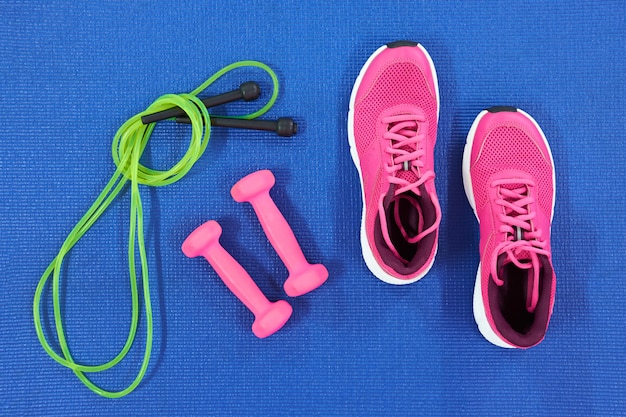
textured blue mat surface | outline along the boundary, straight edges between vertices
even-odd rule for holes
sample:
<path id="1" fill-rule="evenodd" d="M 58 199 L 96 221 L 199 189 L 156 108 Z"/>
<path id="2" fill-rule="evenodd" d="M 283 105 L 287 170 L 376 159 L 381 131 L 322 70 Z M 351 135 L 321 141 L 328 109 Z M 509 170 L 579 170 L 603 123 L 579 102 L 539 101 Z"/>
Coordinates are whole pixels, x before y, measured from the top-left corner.
<path id="1" fill-rule="evenodd" d="M 183 1 L 171 2 L 0 2 L 0 122 L 1 148 L 0 224 L 3 273 L 0 277 L 0 415 L 92 416 L 169 415 L 477 416 L 530 415 L 563 416 L 626 415 L 626 282 L 623 278 L 626 235 L 624 180 L 626 165 L 626 9 L 622 1 L 504 2 L 351 2 Z M 155 320 L 155 346 L 147 377 L 135 392 L 119 401 L 101 398 L 84 387 L 72 373 L 49 358 L 37 341 L 32 318 L 32 299 L 37 282 L 71 228 L 91 204 L 114 170 L 109 144 L 118 126 L 163 93 L 190 91 L 221 67 L 243 58 L 264 61 L 278 72 L 282 90 L 268 117 L 293 116 L 302 124 L 301 133 L 289 140 L 267 134 L 214 129 L 207 152 L 184 180 L 162 189 L 142 188 Z M 431 272 L 421 282 L 405 287 L 392 287 L 373 278 L 362 261 L 358 236 L 361 205 L 358 178 L 348 152 L 346 117 L 351 86 L 367 57 L 382 44 L 399 39 L 417 40 L 429 50 L 438 71 L 442 102 L 436 158 L 437 185 L 444 215 L 438 256 Z M 472 314 L 472 293 L 477 261 L 478 227 L 463 192 L 460 166 L 464 139 L 475 116 L 486 106 L 512 104 L 530 113 L 540 123 L 552 147 L 557 171 L 557 196 L 552 241 L 557 280 L 557 301 L 546 341 L 529 351 L 509 351 L 493 347 L 479 335 Z M 281 287 L 287 272 L 265 237 L 250 207 L 233 202 L 228 192 L 233 183 L 247 173 L 263 168 L 273 169 L 278 182 L 273 193 L 310 260 L 325 263 L 332 275 L 323 288 L 293 300 L 294 316 L 283 330 L 263 341 L 251 334 L 252 315 L 232 296 L 205 261 L 185 259 L 179 246 L 190 231 L 207 219 L 217 219 L 224 227 L 223 245 L 243 264 L 272 301 L 285 297 Z M 101 363 L 115 355 L 125 340 L 131 310 L 126 255 L 129 197 L 127 190 L 72 252 L 63 275 L 64 315 L 72 352 L 82 363 Z M 157 129 L 143 162 L 160 169 L 174 164 L 185 151 L 189 128 L 164 124 Z M 108 389 L 121 389 L 131 382 L 141 362 L 146 319 L 142 313 L 138 339 L 129 357 L 116 369 L 93 378 Z M 230 75 L 209 91 L 221 93 L 260 72 L 242 71 Z"/>

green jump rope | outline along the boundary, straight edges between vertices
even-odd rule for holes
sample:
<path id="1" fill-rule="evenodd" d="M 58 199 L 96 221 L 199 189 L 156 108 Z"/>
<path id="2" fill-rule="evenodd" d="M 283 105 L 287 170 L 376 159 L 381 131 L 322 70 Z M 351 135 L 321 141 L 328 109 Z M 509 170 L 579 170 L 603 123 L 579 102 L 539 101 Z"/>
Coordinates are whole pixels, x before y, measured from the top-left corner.
<path id="1" fill-rule="evenodd" d="M 110 180 L 92 205 L 67 236 L 58 253 L 44 272 L 36 288 L 33 305 L 34 322 L 38 338 L 45 351 L 57 362 L 73 371 L 80 381 L 95 393 L 108 398 L 120 398 L 132 392 L 142 380 L 148 367 L 152 350 L 153 330 L 152 311 L 149 288 L 148 269 L 143 230 L 143 213 L 139 184 L 151 186 L 165 186 L 182 179 L 203 154 L 210 139 L 211 119 L 206 107 L 197 95 L 228 72 L 241 67 L 253 67 L 262 69 L 270 75 L 273 85 L 273 92 L 268 102 L 258 111 L 233 118 L 250 120 L 265 114 L 275 103 L 279 88 L 277 76 L 271 68 L 259 61 L 238 61 L 221 69 L 189 94 L 167 94 L 158 98 L 144 111 L 128 119 L 115 134 L 112 144 L 112 155 L 116 169 Z M 128 253 L 132 303 L 132 313 L 131 324 L 125 344 L 114 358 L 100 365 L 86 365 L 77 363 L 72 356 L 66 338 L 62 320 L 60 294 L 60 273 L 64 258 L 83 236 L 102 215 L 124 187 L 129 180 L 131 185 L 130 226 L 129 230 Z M 143 124 L 140 117 L 178 106 L 190 119 L 192 131 L 189 147 L 183 157 L 167 171 L 153 170 L 141 164 L 139 160 L 148 143 L 155 124 Z M 135 240 L 139 249 L 147 332 L 143 359 L 140 369 L 133 382 L 125 389 L 118 391 L 108 391 L 96 385 L 86 374 L 101 372 L 112 368 L 123 360 L 133 345 L 139 321 L 139 298 L 135 265 L 136 257 Z M 43 331 L 40 307 L 45 285 L 52 276 L 52 292 L 55 328 L 62 354 L 57 353 L 50 345 Z"/>

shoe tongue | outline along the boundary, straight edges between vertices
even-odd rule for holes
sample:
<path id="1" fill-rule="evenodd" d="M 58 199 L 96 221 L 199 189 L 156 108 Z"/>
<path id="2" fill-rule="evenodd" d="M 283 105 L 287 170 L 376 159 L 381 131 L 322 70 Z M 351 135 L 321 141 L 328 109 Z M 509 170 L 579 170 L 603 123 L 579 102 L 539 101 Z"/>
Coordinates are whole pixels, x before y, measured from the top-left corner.
<path id="1" fill-rule="evenodd" d="M 499 185 L 502 189 L 506 189 L 511 191 L 523 189 L 525 188 L 525 184 L 521 183 L 507 183 Z M 511 198 L 505 196 L 505 200 L 511 200 Z"/>
<path id="2" fill-rule="evenodd" d="M 418 179 L 417 175 L 411 170 L 407 170 L 401 169 L 396 172 L 396 177 L 400 179 L 404 180 L 410 183 L 415 183 Z"/>
<path id="3" fill-rule="evenodd" d="M 518 189 L 521 188 L 525 187 L 525 184 L 521 183 L 504 183 L 506 184 L 501 184 L 500 187 L 503 188 L 510 190 Z"/>
<path id="4" fill-rule="evenodd" d="M 412 161 L 407 161 L 401 169 L 396 172 L 395 176 L 400 179 L 404 180 L 410 183 L 416 182 L 419 179 L 415 172 L 411 171 Z M 398 148 L 408 153 L 416 152 L 416 146 L 407 145 L 400 148 Z M 416 126 L 407 130 L 414 130 L 416 135 L 422 127 L 420 124 L 416 124 Z M 405 169 L 405 167 L 409 169 Z"/>
<path id="5" fill-rule="evenodd" d="M 521 263 L 526 263 L 530 264 L 534 258 L 538 258 L 536 253 L 524 250 L 515 254 L 515 259 Z M 501 271 L 502 268 L 513 262 L 509 257 L 508 253 L 504 252 L 504 253 L 500 254 L 498 258 L 498 271 Z M 530 271 L 533 269 L 531 268 L 528 270 Z"/>

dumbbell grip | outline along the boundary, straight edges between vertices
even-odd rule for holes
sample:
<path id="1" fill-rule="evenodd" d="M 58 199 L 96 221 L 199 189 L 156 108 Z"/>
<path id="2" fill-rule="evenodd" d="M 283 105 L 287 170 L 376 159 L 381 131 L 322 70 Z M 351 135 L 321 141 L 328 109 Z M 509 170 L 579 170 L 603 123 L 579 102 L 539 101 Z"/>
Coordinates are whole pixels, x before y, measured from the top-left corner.
<path id="1" fill-rule="evenodd" d="M 213 244 L 202 254 L 215 270 L 221 279 L 239 300 L 256 316 L 262 313 L 271 307 L 271 303 L 265 296 L 242 266 L 219 244 Z"/>
<path id="2" fill-rule="evenodd" d="M 253 207 L 262 226 L 270 242 L 289 271 L 296 272 L 301 268 L 309 265 L 291 228 L 286 220 L 267 192 L 256 195 Z"/>

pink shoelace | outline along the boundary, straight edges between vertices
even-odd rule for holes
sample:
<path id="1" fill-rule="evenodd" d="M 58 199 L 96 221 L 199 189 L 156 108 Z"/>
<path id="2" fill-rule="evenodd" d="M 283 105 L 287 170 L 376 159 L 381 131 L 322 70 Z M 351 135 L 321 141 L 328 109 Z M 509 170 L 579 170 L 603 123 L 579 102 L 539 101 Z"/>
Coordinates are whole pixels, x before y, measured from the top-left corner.
<path id="1" fill-rule="evenodd" d="M 508 259 L 516 266 L 521 269 L 532 269 L 532 275 L 529 279 L 526 307 L 529 312 L 533 313 L 538 303 L 539 291 L 539 276 L 540 268 L 538 255 L 550 256 L 545 247 L 547 243 L 541 239 L 542 232 L 534 227 L 533 220 L 537 213 L 532 210 L 534 198 L 530 196 L 530 188 L 535 186 L 534 181 L 519 179 L 502 179 L 493 181 L 491 186 L 498 188 L 498 199 L 494 202 L 504 208 L 498 216 L 502 223 L 499 228 L 500 233 L 506 233 L 506 241 L 499 244 L 495 249 L 498 256 L 494 256 L 491 265 L 491 275 L 496 285 L 500 286 L 504 285 L 504 281 L 498 277 L 497 264 L 499 255 L 506 253 Z M 521 262 L 528 260 L 529 257 L 530 262 Z"/>
<path id="2" fill-rule="evenodd" d="M 397 185 L 392 202 L 396 202 L 394 209 L 394 220 L 407 242 L 416 243 L 431 232 L 438 226 L 438 221 L 428 228 L 423 230 L 424 223 L 421 208 L 418 201 L 406 191 L 412 191 L 415 195 L 420 196 L 419 186 L 435 176 L 432 170 L 422 172 L 424 164 L 421 158 L 426 152 L 419 145 L 426 135 L 420 129 L 419 123 L 425 123 L 425 117 L 414 114 L 404 114 L 386 117 L 381 121 L 388 125 L 388 130 L 383 137 L 389 141 L 389 145 L 384 150 L 391 156 L 385 168 L 389 183 Z M 403 226 L 400 217 L 399 200 L 403 199 L 409 202 L 418 212 L 419 217 L 418 232 L 415 236 L 410 236 Z M 400 256 L 390 239 L 382 197 L 379 202 L 379 214 L 382 232 L 385 242 L 395 256 L 405 263 L 409 262 Z"/>

